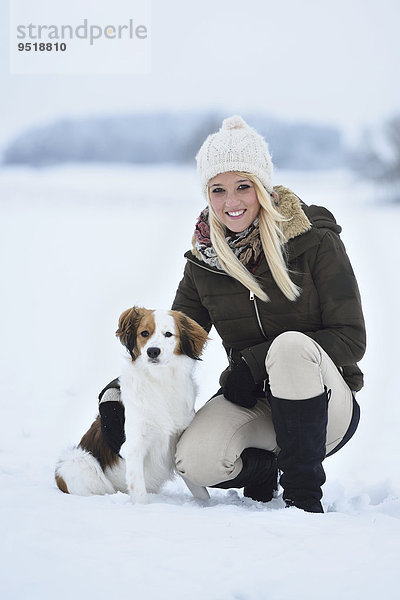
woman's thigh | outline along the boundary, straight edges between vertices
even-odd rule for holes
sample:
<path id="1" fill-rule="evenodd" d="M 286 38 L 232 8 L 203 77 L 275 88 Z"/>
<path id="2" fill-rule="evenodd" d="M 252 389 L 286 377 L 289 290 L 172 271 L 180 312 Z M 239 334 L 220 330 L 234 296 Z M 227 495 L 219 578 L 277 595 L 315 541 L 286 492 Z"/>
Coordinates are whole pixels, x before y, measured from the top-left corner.
<path id="1" fill-rule="evenodd" d="M 219 395 L 207 402 L 197 413 L 193 421 L 180 438 L 177 446 L 176 457 L 177 470 L 185 477 L 198 484 L 209 486 L 233 479 L 239 474 L 242 468 L 241 454 L 245 448 L 254 447 L 273 451 L 277 451 L 275 433 L 272 423 L 269 405 L 265 399 L 258 400 L 255 408 L 249 409 L 235 405 Z"/>

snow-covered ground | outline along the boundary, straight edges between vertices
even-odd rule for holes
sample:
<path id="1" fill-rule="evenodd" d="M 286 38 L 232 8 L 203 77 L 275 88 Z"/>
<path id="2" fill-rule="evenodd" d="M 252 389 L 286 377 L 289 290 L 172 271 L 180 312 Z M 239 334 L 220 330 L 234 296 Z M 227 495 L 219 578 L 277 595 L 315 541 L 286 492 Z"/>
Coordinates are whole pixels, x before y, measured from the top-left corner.
<path id="1" fill-rule="evenodd" d="M 398 230 L 400 208 L 374 203 L 374 194 L 367 184 L 353 181 L 347 173 L 302 174 L 279 172 L 275 181 L 289 186 L 308 203 L 322 204 L 330 208 L 344 228 L 342 236 L 360 282 L 368 330 L 368 352 L 362 363 L 367 384 L 358 397 L 362 410 L 362 421 L 355 438 L 340 452 L 326 461 L 327 481 L 324 490 L 325 515 L 313 515 L 284 507 L 279 497 L 266 505 L 242 499 L 241 492 L 212 490 L 209 504 L 196 502 L 179 479 L 171 483 L 146 506 L 132 506 L 126 495 L 82 498 L 62 494 L 53 483 L 54 464 L 61 449 L 78 441 L 96 414 L 98 390 L 118 374 L 122 350 L 114 335 L 119 314 L 132 304 L 169 308 L 184 266 L 183 252 L 189 248 L 194 223 L 203 203 L 194 169 L 81 167 L 74 166 L 40 171 L 0 170 L 1 252 L 1 297 L 0 502 L 0 597 L 5 600 L 127 597 L 138 599 L 276 600 L 397 599 L 400 544 L 400 398 L 398 376 L 400 325 L 397 318 L 400 287 L 397 270 L 399 259 Z M 225 358 L 215 331 L 198 371 L 200 390 L 198 408 L 216 390 L 219 371 L 225 367 Z"/>

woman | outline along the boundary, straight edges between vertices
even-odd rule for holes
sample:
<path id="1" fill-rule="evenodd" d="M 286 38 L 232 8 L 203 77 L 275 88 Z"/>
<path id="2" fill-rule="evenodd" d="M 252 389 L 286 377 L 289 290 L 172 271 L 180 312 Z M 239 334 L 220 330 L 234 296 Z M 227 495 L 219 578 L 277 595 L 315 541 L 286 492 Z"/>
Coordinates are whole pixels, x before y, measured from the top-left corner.
<path id="1" fill-rule="evenodd" d="M 272 185 L 272 163 L 266 141 L 239 116 L 225 119 L 220 130 L 206 139 L 197 156 L 197 165 L 208 206 L 201 214 L 196 225 L 192 250 L 186 254 L 187 262 L 172 308 L 184 312 L 208 330 L 214 325 L 221 337 L 229 358 L 229 368 L 220 376 L 221 389 L 198 413 L 179 441 L 176 456 L 177 469 L 186 479 L 205 486 L 244 488 L 244 495 L 259 501 L 269 502 L 277 488 L 278 468 L 285 504 L 311 512 L 323 512 L 321 486 L 326 480 L 322 460 L 344 445 L 353 434 L 358 424 L 360 410 L 353 394 L 363 386 L 363 376 L 357 364 L 365 352 L 365 329 L 357 282 L 339 234 L 341 228 L 326 208 L 305 205 L 290 189 Z M 115 415 L 117 392 L 107 386 L 100 405 L 105 429 L 110 415 Z"/>

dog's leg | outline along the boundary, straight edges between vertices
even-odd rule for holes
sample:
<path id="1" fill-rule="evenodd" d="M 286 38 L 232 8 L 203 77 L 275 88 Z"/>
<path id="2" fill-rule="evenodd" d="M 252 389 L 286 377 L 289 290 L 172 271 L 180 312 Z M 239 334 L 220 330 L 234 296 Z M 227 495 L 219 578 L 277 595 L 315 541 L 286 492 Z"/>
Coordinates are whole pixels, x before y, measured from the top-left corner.
<path id="1" fill-rule="evenodd" d="M 144 446 L 144 439 L 139 431 L 135 434 L 131 434 L 131 441 L 126 441 L 121 448 L 120 453 L 125 460 L 126 470 L 126 478 L 127 490 L 133 503 L 139 503 L 143 504 L 148 502 L 148 498 L 147 493 L 144 474 L 144 460 L 147 450 Z M 142 440 L 142 444 L 138 444 L 138 440 Z"/>

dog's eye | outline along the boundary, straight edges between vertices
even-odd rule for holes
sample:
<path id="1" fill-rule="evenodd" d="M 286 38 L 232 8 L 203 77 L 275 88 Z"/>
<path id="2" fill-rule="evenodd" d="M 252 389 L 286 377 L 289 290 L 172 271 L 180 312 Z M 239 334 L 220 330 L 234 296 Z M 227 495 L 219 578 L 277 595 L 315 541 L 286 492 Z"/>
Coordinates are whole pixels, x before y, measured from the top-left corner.
<path id="1" fill-rule="evenodd" d="M 145 330 L 144 330 L 139 334 L 143 337 L 148 337 L 149 335 L 149 331 Z"/>
<path id="2" fill-rule="evenodd" d="M 170 332 L 168 331 L 165 333 L 165 337 L 171 337 L 174 335 Z"/>

